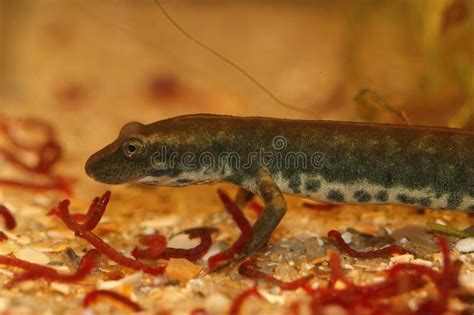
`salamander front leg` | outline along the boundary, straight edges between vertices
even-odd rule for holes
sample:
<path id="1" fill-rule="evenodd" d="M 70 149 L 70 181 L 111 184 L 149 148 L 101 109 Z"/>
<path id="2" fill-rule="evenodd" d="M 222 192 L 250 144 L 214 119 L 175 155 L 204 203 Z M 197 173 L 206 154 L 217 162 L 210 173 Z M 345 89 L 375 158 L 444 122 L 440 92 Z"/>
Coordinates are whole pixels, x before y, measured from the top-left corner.
<path id="1" fill-rule="evenodd" d="M 257 220 L 252 228 L 252 233 L 250 241 L 245 250 L 240 256 L 233 260 L 223 264 L 219 267 L 212 271 L 216 272 L 221 271 L 244 260 L 248 256 L 265 244 L 265 243 L 279 223 L 286 212 L 286 204 L 282 193 L 277 185 L 266 171 L 262 171 L 258 179 L 258 194 L 262 199 L 265 205 L 265 209 Z M 236 204 L 240 207 L 242 207 L 254 197 L 255 194 L 242 188 L 240 188 L 236 197 Z"/>
<path id="2" fill-rule="evenodd" d="M 262 171 L 258 181 L 258 194 L 262 199 L 265 205 L 265 209 L 257 220 L 252 228 L 252 234 L 251 239 L 245 251 L 237 260 L 240 261 L 264 245 L 274 231 L 286 212 L 286 203 L 283 195 L 277 184 L 273 180 L 267 171 Z"/>

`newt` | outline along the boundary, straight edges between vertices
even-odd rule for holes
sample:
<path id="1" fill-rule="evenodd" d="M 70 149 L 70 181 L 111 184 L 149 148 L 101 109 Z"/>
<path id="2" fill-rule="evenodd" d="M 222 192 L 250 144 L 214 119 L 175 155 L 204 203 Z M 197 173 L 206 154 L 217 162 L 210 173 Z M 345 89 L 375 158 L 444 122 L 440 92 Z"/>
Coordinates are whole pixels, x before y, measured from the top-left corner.
<path id="1" fill-rule="evenodd" d="M 283 193 L 296 195 L 322 202 L 338 204 L 395 204 L 416 206 L 435 209 L 474 211 L 474 132 L 461 129 L 384 124 L 309 120 L 294 120 L 259 117 L 238 117 L 222 115 L 194 114 L 165 119 L 146 125 L 136 122 L 127 123 L 121 130 L 117 139 L 90 157 L 85 166 L 86 173 L 95 180 L 109 184 L 137 183 L 167 186 L 182 186 L 218 182 L 232 183 L 240 187 L 235 200 L 241 207 L 256 195 L 262 199 L 265 209 L 252 228 L 252 238 L 242 256 L 247 256 L 263 245 L 282 219 L 287 209 Z"/>

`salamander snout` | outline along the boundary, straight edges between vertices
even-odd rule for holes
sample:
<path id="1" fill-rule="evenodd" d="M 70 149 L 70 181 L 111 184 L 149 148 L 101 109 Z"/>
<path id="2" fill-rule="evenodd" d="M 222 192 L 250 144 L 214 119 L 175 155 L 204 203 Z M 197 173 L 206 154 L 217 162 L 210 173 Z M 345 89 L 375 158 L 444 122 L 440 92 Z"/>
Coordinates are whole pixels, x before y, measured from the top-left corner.
<path id="1" fill-rule="evenodd" d="M 100 182 L 108 184 L 120 184 L 128 182 L 133 182 L 144 176 L 149 167 L 149 162 L 147 145 L 146 140 L 141 137 L 135 136 L 134 137 L 120 138 L 92 155 L 87 161 L 85 165 L 85 171 L 87 175 Z"/>
<path id="2" fill-rule="evenodd" d="M 88 176 L 92 178 L 95 178 L 96 171 L 94 166 L 97 165 L 98 159 L 98 157 L 94 154 L 88 159 L 85 165 L 85 171 Z"/>

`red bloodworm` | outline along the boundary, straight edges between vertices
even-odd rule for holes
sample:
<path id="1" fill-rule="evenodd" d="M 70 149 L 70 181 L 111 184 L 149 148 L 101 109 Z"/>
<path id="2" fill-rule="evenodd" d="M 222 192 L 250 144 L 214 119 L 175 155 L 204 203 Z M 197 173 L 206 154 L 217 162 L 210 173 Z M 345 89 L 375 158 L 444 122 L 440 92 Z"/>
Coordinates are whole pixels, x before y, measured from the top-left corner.
<path id="1" fill-rule="evenodd" d="M 62 152 L 61 147 L 54 141 L 50 139 L 49 141 L 42 146 L 38 152 L 38 161 L 36 165 L 33 170 L 39 173 L 48 173 L 54 164 L 61 158 Z"/>
<path id="2" fill-rule="evenodd" d="M 339 255 L 333 252 L 329 254 L 329 265 L 331 269 L 331 279 L 329 285 L 329 287 L 334 287 L 337 281 L 341 281 L 342 282 L 347 286 L 352 286 L 352 282 L 346 279 L 345 275 L 344 277 L 344 272 L 342 268 L 340 259 Z"/>
<path id="3" fill-rule="evenodd" d="M 87 221 L 90 215 L 93 208 L 97 206 L 101 198 L 97 197 L 96 196 L 89 207 L 87 214 L 78 213 L 72 214 L 70 214 L 71 218 L 75 221 L 80 221 L 82 222 Z M 47 216 L 51 216 L 60 214 L 59 213 L 59 206 L 57 206 L 47 211 Z M 64 206 L 66 205 L 61 205 Z"/>
<path id="4" fill-rule="evenodd" d="M 191 309 L 190 315 L 207 315 L 208 313 L 205 308 L 199 307 L 197 308 L 196 308 L 192 310 Z"/>
<path id="5" fill-rule="evenodd" d="M 300 302 L 296 301 L 289 305 L 287 314 L 290 315 L 299 315 L 300 313 Z"/>
<path id="6" fill-rule="evenodd" d="M 132 259 L 123 255 L 90 231 L 79 231 L 74 234 L 79 237 L 87 241 L 98 250 L 110 259 L 115 262 L 125 267 L 136 270 L 140 270 L 146 273 L 153 275 L 160 275 L 164 273 L 166 266 L 161 266 L 153 267 L 142 263 L 134 259 Z"/>
<path id="7" fill-rule="evenodd" d="M 31 118 L 23 118 L 19 119 L 13 119 L 17 122 L 17 126 L 22 125 L 27 128 L 32 129 L 37 128 L 42 130 L 47 139 L 50 139 L 54 137 L 54 131 L 52 127 L 47 123 L 43 121 L 37 119 Z M 17 147 L 24 150 L 29 151 L 36 151 L 41 145 L 36 144 L 34 145 L 26 144 L 20 141 L 15 137 L 11 131 L 11 126 L 4 121 L 8 120 L 12 121 L 12 120 L 2 117 L 0 121 L 0 131 L 6 134 L 10 142 Z"/>
<path id="8" fill-rule="evenodd" d="M 16 166 L 25 170 L 42 174 L 48 173 L 53 165 L 58 161 L 61 156 L 62 152 L 61 148 L 55 139 L 53 130 L 50 126 L 42 122 L 30 120 L 24 120 L 19 122 L 28 127 L 39 127 L 45 130 L 46 140 L 44 143 L 37 145 L 24 144 L 11 134 L 10 127 L 4 125 L 1 129 L 6 135 L 9 141 L 16 147 L 22 150 L 35 152 L 37 156 L 37 161 L 35 165 L 31 165 L 27 164 L 18 158 L 16 154 L 6 149 L 1 149 L 0 151 L 8 161 Z"/>
<path id="9" fill-rule="evenodd" d="M 86 215 L 87 219 L 86 222 L 81 225 L 81 230 L 92 231 L 97 225 L 101 219 L 105 211 L 110 199 L 111 193 L 110 191 L 106 191 L 99 199 L 95 198 L 91 204 Z"/>
<path id="10" fill-rule="evenodd" d="M 459 261 L 452 263 L 449 257 L 449 247 L 446 240 L 440 239 L 438 241 L 443 257 L 444 265 L 448 267 L 449 273 L 443 268 L 442 272 L 437 272 L 427 267 L 413 264 L 400 264 L 396 265 L 389 270 L 387 278 L 382 282 L 364 286 L 355 285 L 344 278 L 340 264 L 339 257 L 337 254 L 330 254 L 331 282 L 327 288 L 313 289 L 306 286 L 305 290 L 312 296 L 311 307 L 313 314 L 318 314 L 322 312 L 322 307 L 331 304 L 337 304 L 345 308 L 345 310 L 351 312 L 356 309 L 367 310 L 372 314 L 409 314 L 413 315 L 430 314 L 444 314 L 447 309 L 447 302 L 451 293 L 452 289 L 458 286 L 457 279 L 462 263 Z M 428 300 L 421 305 L 416 311 L 408 313 L 400 313 L 391 310 L 390 306 L 384 305 L 377 299 L 384 299 L 420 288 L 426 284 L 423 276 L 430 277 L 437 287 L 440 293 L 439 297 L 435 300 Z M 338 279 L 344 281 L 346 285 L 345 289 L 337 289 L 332 286 Z"/>
<path id="11" fill-rule="evenodd" d="M 394 277 L 396 276 L 402 272 L 414 272 L 420 275 L 425 275 L 432 279 L 431 280 L 435 282 L 438 281 L 439 276 L 438 272 L 426 266 L 408 263 L 398 263 L 391 268 L 388 273 L 389 278 L 390 277 Z"/>
<path id="12" fill-rule="evenodd" d="M 0 242 L 2 242 L 8 240 L 8 236 L 2 231 L 0 231 Z"/>
<path id="13" fill-rule="evenodd" d="M 21 189 L 28 190 L 39 193 L 41 192 L 54 191 L 60 191 L 67 195 L 72 195 L 71 180 L 66 179 L 58 176 L 55 176 L 50 179 L 52 179 L 52 183 L 35 183 L 23 182 L 14 180 L 6 179 L 0 179 L 0 186 L 4 186 Z"/>
<path id="14" fill-rule="evenodd" d="M 406 250 L 400 246 L 394 245 L 388 246 L 381 249 L 373 250 L 374 251 L 363 252 L 357 251 L 351 248 L 344 240 L 339 232 L 334 230 L 330 230 L 327 235 L 327 236 L 335 241 L 342 252 L 352 257 L 366 259 L 371 259 L 390 256 L 394 254 L 405 254 Z"/>
<path id="15" fill-rule="evenodd" d="M 0 215 L 4 218 L 5 226 L 7 230 L 13 230 L 16 226 L 17 225 L 16 221 L 14 217 L 7 207 L 3 205 L 0 205 Z"/>
<path id="16" fill-rule="evenodd" d="M 163 274 L 165 270 L 165 266 L 154 267 L 144 264 L 134 259 L 129 258 L 120 253 L 96 235 L 88 230 L 95 228 L 102 216 L 110 197 L 110 193 L 108 190 L 99 200 L 97 203 L 95 198 L 89 210 L 88 215 L 88 219 L 84 224 L 79 224 L 72 219 L 69 213 L 69 207 L 70 201 L 66 199 L 60 202 L 60 203 L 57 207 L 58 211 L 58 215 L 60 218 L 68 228 L 75 232 L 75 235 L 87 241 L 103 254 L 113 261 L 123 266 L 136 270 L 140 270 L 153 275 L 159 275 Z"/>
<path id="17" fill-rule="evenodd" d="M 158 233 L 151 235 L 147 235 L 141 238 L 139 241 L 142 245 L 147 246 L 147 248 L 143 249 L 136 247 L 131 252 L 132 256 L 136 259 L 157 259 L 164 251 L 167 245 L 167 241 L 165 237 Z"/>
<path id="18" fill-rule="evenodd" d="M 1 255 L 0 256 L 0 264 L 19 268 L 23 269 L 27 271 L 36 271 L 40 273 L 53 273 L 57 274 L 57 271 L 51 268 L 19 259 L 7 256 Z"/>
<path id="19" fill-rule="evenodd" d="M 229 311 L 229 315 L 238 315 L 243 304 L 247 299 L 253 296 L 260 298 L 263 298 L 256 288 L 254 287 L 249 289 L 248 289 L 239 294 L 234 300 Z"/>
<path id="20" fill-rule="evenodd" d="M 64 282 L 70 283 L 79 281 L 86 277 L 97 266 L 100 253 L 95 250 L 91 250 L 82 258 L 78 268 L 75 273 L 68 275 L 58 273 L 55 269 L 34 263 L 32 263 L 19 259 L 6 256 L 0 255 L 0 264 L 16 267 L 25 270 L 25 272 L 17 276 L 5 286 L 8 288 L 19 282 L 32 279 L 43 278 L 49 281 Z"/>
<path id="21" fill-rule="evenodd" d="M 130 300 L 129 298 L 122 295 L 113 291 L 105 290 L 94 290 L 86 294 L 83 301 L 83 305 L 84 307 L 88 307 L 95 302 L 98 298 L 103 297 L 107 297 L 119 302 L 128 307 L 135 312 L 139 312 L 143 309 L 136 303 Z"/>
<path id="22" fill-rule="evenodd" d="M 54 269 L 46 267 L 48 269 L 41 268 L 37 268 L 37 270 L 27 270 L 23 273 L 15 277 L 12 281 L 8 283 L 8 287 L 10 287 L 17 283 L 29 280 L 33 280 L 35 279 L 42 278 L 48 281 L 55 282 L 59 282 L 72 283 L 80 281 L 87 277 L 92 271 L 98 265 L 100 256 L 100 252 L 94 249 L 87 252 L 81 260 L 77 269 L 75 273 L 71 274 L 60 274 Z"/>
<path id="23" fill-rule="evenodd" d="M 99 199 L 95 198 L 90 207 L 86 215 L 87 220 L 82 225 L 73 220 L 69 212 L 70 201 L 66 199 L 60 202 L 56 208 L 57 214 L 63 221 L 67 227 L 75 232 L 84 231 L 90 231 L 94 229 L 97 225 L 102 217 L 108 203 L 111 195 L 110 191 L 106 191 Z"/>
<path id="24" fill-rule="evenodd" d="M 149 246 L 156 243 L 167 243 L 166 237 L 162 235 L 157 232 L 153 233 L 155 234 L 147 235 L 143 236 L 139 241 L 142 245 L 147 246 Z"/>
<path id="25" fill-rule="evenodd" d="M 185 234 L 188 234 L 190 239 L 199 238 L 201 239 L 201 243 L 195 247 L 190 249 L 186 249 L 174 248 L 167 247 L 158 257 L 162 259 L 177 258 L 185 258 L 191 261 L 195 261 L 203 257 L 208 251 L 212 244 L 211 233 L 216 229 L 209 228 L 203 227 L 205 228 L 194 228 L 184 231 Z"/>
<path id="26" fill-rule="evenodd" d="M 235 222 L 241 231 L 241 235 L 228 249 L 213 256 L 209 258 L 208 263 L 210 270 L 214 270 L 218 266 L 220 262 L 230 259 L 239 254 L 244 250 L 251 238 L 251 226 L 250 222 L 246 219 L 241 210 L 230 198 L 226 193 L 219 189 L 218 194 L 222 201 L 224 205 L 226 210 L 233 218 Z"/>
<path id="27" fill-rule="evenodd" d="M 86 214 L 78 213 L 74 213 L 76 214 L 71 214 L 71 219 L 72 217 L 73 221 L 79 222 L 83 222 L 87 221 L 88 218 Z M 53 208 L 48 211 L 46 215 L 49 216 L 58 215 L 58 210 L 55 208 Z"/>
<path id="28" fill-rule="evenodd" d="M 405 273 L 387 278 L 382 282 L 364 286 L 358 286 L 344 279 L 346 287 L 342 289 L 335 289 L 332 283 L 343 278 L 342 272 L 338 255 L 333 254 L 330 260 L 331 272 L 331 282 L 328 287 L 315 289 L 305 287 L 305 290 L 311 295 L 312 299 L 310 305 L 313 314 L 321 314 L 324 310 L 324 306 L 332 304 L 339 305 L 344 308 L 347 314 L 351 314 L 355 312 L 359 312 L 371 314 L 406 314 L 392 311 L 391 306 L 380 303 L 378 299 L 386 299 L 390 297 L 422 287 L 426 282 L 423 281 L 420 274 L 412 273 Z M 441 314 L 436 311 L 429 314 Z M 413 315 L 418 313 L 410 312 L 409 314 Z"/>
<path id="29" fill-rule="evenodd" d="M 302 277 L 296 280 L 289 282 L 285 282 L 280 280 L 257 269 L 256 260 L 257 259 L 251 258 L 240 265 L 238 270 L 240 274 L 249 278 L 256 280 L 260 279 L 279 286 L 283 290 L 295 290 L 306 285 L 313 277 L 312 275 Z"/>
<path id="30" fill-rule="evenodd" d="M 0 179 L 0 185 L 15 188 L 29 190 L 36 192 L 41 192 L 54 190 L 62 192 L 69 196 L 72 192 L 71 185 L 71 181 L 56 175 L 51 174 L 51 169 L 61 157 L 62 153 L 61 147 L 56 141 L 52 127 L 45 123 L 34 119 L 17 119 L 18 122 L 27 128 L 42 128 L 47 140 L 40 144 L 26 144 L 16 138 L 11 131 L 11 126 L 4 122 L 0 121 L 0 132 L 4 133 L 10 143 L 18 149 L 25 151 L 30 151 L 36 155 L 37 159 L 35 164 L 28 164 L 18 157 L 17 151 L 11 151 L 0 147 L 0 154 L 11 164 L 26 171 L 35 173 L 46 176 L 49 182 L 39 184 L 7 179 Z"/>
<path id="31" fill-rule="evenodd" d="M 447 308 L 448 299 L 452 293 L 452 290 L 458 287 L 458 278 L 462 265 L 462 261 L 451 261 L 448 241 L 444 236 L 438 236 L 438 245 L 443 257 L 443 269 L 439 272 L 427 267 L 423 266 L 406 263 L 401 263 L 394 266 L 389 270 L 389 276 L 393 276 L 405 271 L 410 271 L 415 272 L 419 275 L 426 275 L 434 282 L 439 292 L 439 296 L 438 300 L 430 300 L 424 303 L 419 309 L 420 312 L 425 312 L 429 313 L 438 312 L 443 313 Z"/>
<path id="32" fill-rule="evenodd" d="M 246 206 L 248 207 L 254 211 L 257 216 L 260 216 L 264 209 L 264 206 L 259 203 L 256 201 L 252 201 Z"/>

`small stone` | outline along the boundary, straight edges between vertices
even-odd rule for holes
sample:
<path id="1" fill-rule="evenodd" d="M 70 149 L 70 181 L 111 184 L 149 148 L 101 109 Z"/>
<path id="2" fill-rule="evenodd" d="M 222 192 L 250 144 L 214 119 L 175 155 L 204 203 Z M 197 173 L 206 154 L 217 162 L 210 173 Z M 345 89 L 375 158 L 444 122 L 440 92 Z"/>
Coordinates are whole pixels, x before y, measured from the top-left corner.
<path id="1" fill-rule="evenodd" d="M 411 263 L 424 266 L 431 267 L 432 267 L 433 263 L 430 261 L 422 259 L 414 259 L 410 261 Z"/>
<path id="2" fill-rule="evenodd" d="M 167 244 L 167 247 L 176 248 L 188 249 L 193 248 L 199 245 L 201 243 L 200 242 L 199 238 L 192 239 L 191 240 L 187 234 L 179 234 L 169 240 Z"/>
<path id="3" fill-rule="evenodd" d="M 466 288 L 472 290 L 474 290 L 474 272 L 468 272 L 468 273 L 460 275 L 460 276 L 459 280 L 461 285 Z"/>
<path id="4" fill-rule="evenodd" d="M 403 255 L 399 255 L 391 257 L 390 260 L 393 263 L 407 263 L 414 259 L 414 256 L 410 254 L 405 254 Z"/>
<path id="5" fill-rule="evenodd" d="M 29 248 L 25 248 L 17 250 L 13 253 L 16 258 L 24 260 L 33 263 L 44 265 L 48 264 L 50 261 L 49 257 L 43 253 L 33 249 Z"/>
<path id="6" fill-rule="evenodd" d="M 114 289 L 121 287 L 125 285 L 137 285 L 142 281 L 143 275 L 141 272 L 137 272 L 118 280 L 100 281 L 98 281 L 97 285 L 97 289 L 103 289 L 107 290 Z"/>
<path id="7" fill-rule="evenodd" d="M 166 216 L 161 216 L 153 219 L 142 221 L 140 224 L 141 227 L 148 228 L 152 228 L 157 229 L 165 227 L 174 226 L 179 221 L 179 217 L 175 215 L 170 215 Z"/>
<path id="8" fill-rule="evenodd" d="M 285 303 L 285 298 L 283 295 L 279 294 L 273 294 L 265 290 L 258 290 L 260 294 L 264 297 L 266 301 L 272 304 L 284 305 Z"/>
<path id="9" fill-rule="evenodd" d="M 19 246 L 15 244 L 7 242 L 3 242 L 1 243 L 0 244 L 0 255 L 7 255 L 18 250 L 19 248 Z"/>
<path id="10" fill-rule="evenodd" d="M 218 311 L 227 310 L 231 302 L 231 300 L 223 294 L 219 292 L 216 292 L 208 297 L 205 302 L 205 307 L 206 309 L 210 309 L 214 311 Z"/>
<path id="11" fill-rule="evenodd" d="M 70 286 L 66 284 L 62 283 L 52 282 L 50 285 L 50 287 L 54 290 L 63 294 L 66 295 L 70 293 Z"/>
<path id="12" fill-rule="evenodd" d="M 344 241 L 348 244 L 350 244 L 352 240 L 352 236 L 351 233 L 346 232 L 341 235 L 341 236 Z"/>
<path id="13" fill-rule="evenodd" d="M 474 252 L 474 237 L 470 237 L 459 240 L 456 244 L 455 247 L 459 252 L 463 253 L 467 253 Z"/>
<path id="14" fill-rule="evenodd" d="M 73 231 L 65 230 L 61 231 L 57 230 L 51 230 L 47 232 L 47 234 L 48 236 L 54 239 L 75 239 L 75 236 Z"/>
<path id="15" fill-rule="evenodd" d="M 184 283 L 191 279 L 196 277 L 201 271 L 203 268 L 191 262 L 186 259 L 178 258 L 180 259 L 170 259 L 168 264 L 166 268 L 165 275 L 169 278 L 174 280 L 178 280 Z"/>
<path id="16" fill-rule="evenodd" d="M 0 300 L 0 312 L 8 312 L 8 309 L 10 305 L 10 299 L 9 299 L 5 297 L 1 297 Z"/>

